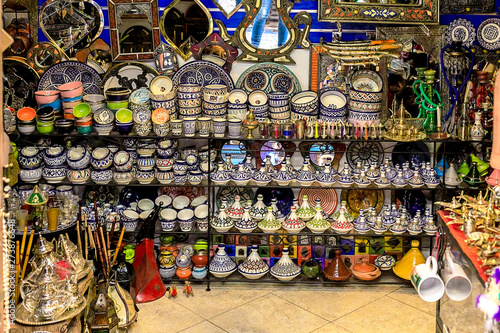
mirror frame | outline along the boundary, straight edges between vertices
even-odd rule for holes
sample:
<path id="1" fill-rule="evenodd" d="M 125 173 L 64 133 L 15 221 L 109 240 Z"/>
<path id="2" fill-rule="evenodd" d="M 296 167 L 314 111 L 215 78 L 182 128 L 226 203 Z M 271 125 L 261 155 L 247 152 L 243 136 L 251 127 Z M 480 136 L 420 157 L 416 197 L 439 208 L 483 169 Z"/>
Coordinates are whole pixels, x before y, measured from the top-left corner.
<path id="1" fill-rule="evenodd" d="M 203 51 L 206 47 L 211 46 L 219 46 L 225 51 L 227 56 L 224 63 L 223 68 L 226 72 L 230 73 L 232 66 L 232 64 L 235 60 L 238 55 L 238 50 L 235 48 L 229 45 L 216 33 L 212 33 L 211 35 L 202 42 L 191 47 L 191 51 L 192 55 L 195 60 L 202 60 L 203 56 Z"/>
<path id="2" fill-rule="evenodd" d="M 414 24 L 439 24 L 439 0 L 432 1 L 422 0 L 420 5 L 392 4 L 353 3 L 339 3 L 338 0 L 318 0 L 318 21 L 332 22 L 343 21 L 369 23 L 373 23 Z"/>
<path id="3" fill-rule="evenodd" d="M 242 50 L 242 52 L 236 60 L 250 62 L 273 62 L 291 64 L 296 64 L 289 54 L 299 46 L 305 49 L 311 48 L 311 43 L 308 38 L 312 23 L 312 18 L 310 14 L 305 11 L 301 11 L 296 14 L 293 19 L 289 15 L 295 3 L 287 0 L 276 0 L 276 8 L 290 35 L 288 41 L 280 47 L 273 49 L 261 49 L 254 46 L 246 39 L 246 31 L 253 22 L 262 5 L 262 0 L 243 0 L 242 3 L 245 10 L 246 14 L 231 37 L 224 23 L 219 20 L 214 20 L 219 28 L 219 34 L 227 43 Z M 303 29 L 298 28 L 303 25 Z"/>
<path id="4" fill-rule="evenodd" d="M 111 53 L 114 61 L 135 61 L 152 60 L 154 51 L 160 42 L 160 31 L 158 17 L 159 17 L 158 0 L 108 0 L 108 12 L 111 48 Z M 151 52 L 131 53 L 119 53 L 119 35 L 116 18 L 117 10 L 116 6 L 123 7 L 127 5 L 133 5 L 139 7 L 151 7 L 150 15 L 150 19 L 152 27 L 153 46 Z"/>
<path id="5" fill-rule="evenodd" d="M 182 52 L 169 37 L 166 33 L 166 31 L 163 23 L 166 15 L 173 7 L 182 0 L 173 0 L 164 10 L 160 19 L 160 27 L 161 33 L 166 42 L 171 46 L 172 46 L 177 54 L 180 55 L 183 60 L 186 61 L 192 56 L 191 48 L 193 45 L 188 49 L 187 53 Z M 213 30 L 213 19 L 210 12 L 200 0 L 193 0 L 199 6 L 207 16 L 209 23 L 209 28 L 206 36 L 201 42 L 205 40 L 212 34 Z M 183 44 L 188 41 L 194 39 L 189 35 L 183 43 Z"/>
<path id="6" fill-rule="evenodd" d="M 217 0 L 212 0 L 212 1 L 218 8 L 224 16 L 228 19 L 241 8 L 242 4 L 242 0 L 233 10 L 232 9 L 229 13 L 225 11 L 225 9 L 221 6 Z"/>
<path id="7" fill-rule="evenodd" d="M 14 0 L 10 1 L 5 1 L 2 5 L 2 11 L 4 11 L 5 7 L 9 5 L 16 5 L 16 6 L 20 5 L 26 8 L 28 12 L 29 18 L 30 29 L 31 41 L 31 46 L 38 42 L 38 30 L 39 24 L 38 5 L 38 1 L 26 0 Z M 7 46 L 10 47 L 10 45 Z"/>

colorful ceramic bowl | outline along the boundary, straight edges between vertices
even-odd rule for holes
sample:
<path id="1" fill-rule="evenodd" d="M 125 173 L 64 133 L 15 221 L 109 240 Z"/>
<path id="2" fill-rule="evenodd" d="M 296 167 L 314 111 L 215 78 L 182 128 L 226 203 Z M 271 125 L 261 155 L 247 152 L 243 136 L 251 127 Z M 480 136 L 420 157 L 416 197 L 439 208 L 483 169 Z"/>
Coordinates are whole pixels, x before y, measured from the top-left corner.
<path id="1" fill-rule="evenodd" d="M 91 108 L 89 104 L 85 103 L 80 103 L 73 108 L 73 115 L 77 118 L 82 118 L 87 117 L 89 116 L 91 112 Z"/>
<path id="2" fill-rule="evenodd" d="M 265 92 L 261 90 L 255 90 L 251 92 L 248 97 L 248 101 L 250 105 L 255 106 L 263 105 L 268 103 L 268 98 Z"/>
<path id="3" fill-rule="evenodd" d="M 52 103 L 60 99 L 60 95 L 59 91 L 55 90 L 41 90 L 35 92 L 35 98 L 38 104 L 39 105 L 43 105 Z"/>
<path id="4" fill-rule="evenodd" d="M 62 105 L 64 109 L 72 109 L 79 104 L 82 103 L 82 99 L 79 99 L 79 100 L 68 102 L 62 102 Z"/>
<path id="5" fill-rule="evenodd" d="M 129 109 L 123 108 L 117 111 L 115 116 L 116 118 L 117 123 L 128 123 L 132 122 L 133 118 L 133 113 Z"/>
<path id="6" fill-rule="evenodd" d="M 33 108 L 29 107 L 23 107 L 25 108 L 21 108 L 17 113 L 17 118 L 22 121 L 29 122 L 33 121 L 34 120 L 36 116 L 36 112 Z"/>
<path id="7" fill-rule="evenodd" d="M 150 98 L 148 89 L 144 87 L 143 87 L 134 91 L 130 94 L 129 101 L 131 103 L 139 105 L 143 105 L 149 102 Z"/>
<path id="8" fill-rule="evenodd" d="M 38 125 L 36 126 L 37 130 L 40 134 L 48 134 L 52 132 L 54 128 L 54 123 L 47 125 Z"/>
<path id="9" fill-rule="evenodd" d="M 83 92 L 83 86 L 82 82 L 74 81 L 76 82 L 71 82 L 60 85 L 58 89 L 62 98 L 73 98 L 78 96 L 82 96 Z"/>
<path id="10" fill-rule="evenodd" d="M 105 91 L 105 95 L 108 101 L 112 102 L 123 101 L 128 101 L 128 100 L 130 96 L 131 92 L 128 88 L 118 87 L 113 87 L 111 88 L 110 88 Z"/>
<path id="11" fill-rule="evenodd" d="M 125 108 L 128 108 L 129 103 L 127 99 L 126 101 L 113 102 L 107 101 L 106 104 L 107 108 L 114 111 Z"/>
<path id="12" fill-rule="evenodd" d="M 169 110 L 172 108 L 174 108 L 176 104 L 175 102 L 176 102 L 174 98 L 167 100 L 168 99 L 162 100 L 157 100 L 152 98 L 151 101 L 151 105 L 153 109 L 162 108 Z"/>
<path id="13" fill-rule="evenodd" d="M 83 134 L 90 134 L 92 131 L 92 127 L 91 125 L 89 126 L 77 126 L 77 129 L 78 133 Z"/>
<path id="14" fill-rule="evenodd" d="M 157 108 L 159 109 L 154 110 L 152 114 L 152 122 L 159 125 L 164 124 L 169 121 L 169 113 L 166 109 L 162 108 Z"/>
<path id="15" fill-rule="evenodd" d="M 196 84 L 179 84 L 177 91 L 182 92 L 200 92 L 202 88 L 200 85 Z"/>
<path id="16" fill-rule="evenodd" d="M 118 123 L 117 121 L 116 126 L 116 128 L 119 134 L 124 135 L 128 135 L 132 130 L 134 125 L 133 122 L 125 123 Z"/>
<path id="17" fill-rule="evenodd" d="M 317 115 L 318 111 L 318 96 L 316 92 L 308 90 L 309 91 L 303 91 L 298 93 L 293 96 L 290 102 L 291 106 L 291 110 L 295 113 L 306 115 Z"/>
<path id="18" fill-rule="evenodd" d="M 150 83 L 149 89 L 153 94 L 157 95 L 161 95 L 166 94 L 172 91 L 173 85 L 172 81 L 169 77 L 164 75 L 162 75 L 155 77 Z"/>

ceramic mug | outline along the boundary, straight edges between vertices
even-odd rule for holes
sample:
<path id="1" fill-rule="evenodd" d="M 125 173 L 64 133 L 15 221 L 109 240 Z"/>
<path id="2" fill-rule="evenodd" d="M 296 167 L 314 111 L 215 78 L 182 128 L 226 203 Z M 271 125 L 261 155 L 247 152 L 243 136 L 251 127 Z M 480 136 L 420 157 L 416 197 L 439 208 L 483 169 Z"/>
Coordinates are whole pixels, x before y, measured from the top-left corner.
<path id="1" fill-rule="evenodd" d="M 172 134 L 175 136 L 180 136 L 182 135 L 183 125 L 183 120 L 181 119 L 175 119 L 171 120 L 171 126 Z"/>
<path id="2" fill-rule="evenodd" d="M 228 126 L 229 136 L 232 137 L 239 137 L 241 132 L 241 130 L 242 120 L 237 118 L 233 118 L 228 120 Z"/>
<path id="3" fill-rule="evenodd" d="M 413 285 L 422 299 L 427 302 L 434 302 L 440 300 L 444 293 L 445 287 L 442 279 L 437 275 L 437 271 L 438 267 L 437 261 L 434 257 L 430 256 L 427 259 L 425 264 L 421 264 L 414 267 L 411 273 L 411 281 Z"/>
<path id="4" fill-rule="evenodd" d="M 213 120 L 209 117 L 200 117 L 198 119 L 199 135 L 205 137 L 209 136 L 210 134 L 211 124 L 211 120 Z"/>
<path id="5" fill-rule="evenodd" d="M 214 136 L 217 137 L 224 137 L 226 130 L 226 119 L 224 118 L 216 118 L 214 119 L 213 120 L 213 128 Z"/>
<path id="6" fill-rule="evenodd" d="M 186 117 L 183 119 L 184 129 L 184 135 L 187 137 L 191 137 L 195 136 L 196 130 L 196 117 Z"/>
<path id="7" fill-rule="evenodd" d="M 472 285 L 470 280 L 467 276 L 462 267 L 453 261 L 453 256 L 448 249 L 445 254 L 445 266 L 442 272 L 442 277 L 444 281 L 445 285 L 445 290 L 447 295 L 451 300 L 458 301 L 462 301 L 468 298 L 471 293 L 472 289 Z"/>

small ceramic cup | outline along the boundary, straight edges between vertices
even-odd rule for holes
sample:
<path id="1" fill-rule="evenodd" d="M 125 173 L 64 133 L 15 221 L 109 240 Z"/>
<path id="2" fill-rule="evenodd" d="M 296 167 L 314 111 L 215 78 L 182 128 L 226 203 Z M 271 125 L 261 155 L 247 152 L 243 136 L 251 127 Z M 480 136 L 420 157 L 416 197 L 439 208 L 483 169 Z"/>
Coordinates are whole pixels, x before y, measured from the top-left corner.
<path id="1" fill-rule="evenodd" d="M 196 130 L 196 117 L 186 117 L 183 119 L 184 135 L 187 137 L 191 137 L 195 136 Z"/>
<path id="2" fill-rule="evenodd" d="M 228 120 L 228 124 L 229 136 L 232 137 L 240 137 L 242 121 L 241 119 L 233 118 Z"/>
<path id="3" fill-rule="evenodd" d="M 172 135 L 176 136 L 180 136 L 182 135 L 183 127 L 183 120 L 181 119 L 172 119 L 171 122 L 171 127 Z"/>
<path id="4" fill-rule="evenodd" d="M 224 118 L 215 118 L 217 119 L 213 119 L 213 128 L 214 136 L 220 138 L 220 137 L 224 137 L 226 130 L 226 119 Z"/>
<path id="5" fill-rule="evenodd" d="M 197 119 L 199 120 L 198 121 L 199 135 L 204 137 L 208 137 L 210 135 L 210 131 L 212 126 L 211 121 L 213 120 L 209 117 L 201 117 Z"/>
<path id="6" fill-rule="evenodd" d="M 208 205 L 204 204 L 196 207 L 194 211 L 195 217 L 195 221 L 197 225 L 199 231 L 207 231 L 208 229 Z"/>
<path id="7" fill-rule="evenodd" d="M 191 231 L 193 227 L 194 223 L 194 214 L 193 210 L 185 208 L 178 212 L 177 217 L 181 230 L 181 231 L 186 232 Z"/>

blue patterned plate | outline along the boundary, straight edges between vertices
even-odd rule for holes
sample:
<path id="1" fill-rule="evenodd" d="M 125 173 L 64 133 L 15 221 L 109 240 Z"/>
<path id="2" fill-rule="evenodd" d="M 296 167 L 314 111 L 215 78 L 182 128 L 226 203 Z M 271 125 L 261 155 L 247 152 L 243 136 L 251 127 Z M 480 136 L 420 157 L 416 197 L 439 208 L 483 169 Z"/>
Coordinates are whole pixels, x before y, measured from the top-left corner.
<path id="1" fill-rule="evenodd" d="M 202 60 L 199 60 L 187 63 L 181 67 L 179 69 L 173 76 L 172 79 L 174 90 L 178 87 L 179 84 L 198 84 L 203 87 L 210 84 L 222 84 L 227 86 L 229 91 L 234 90 L 234 82 L 228 73 L 220 66 L 211 62 Z"/>
<path id="2" fill-rule="evenodd" d="M 286 67 L 275 63 L 271 63 L 267 62 L 254 65 L 247 69 L 240 77 L 237 82 L 236 87 L 243 89 L 248 93 L 249 93 L 255 90 L 262 90 L 267 93 L 276 92 L 287 92 L 292 96 L 302 90 L 299 82 L 295 75 Z"/>
<path id="3" fill-rule="evenodd" d="M 500 18 L 491 18 L 483 21 L 479 26 L 477 30 L 477 38 L 480 45 L 484 48 L 488 50 L 492 51 L 500 49 Z"/>
<path id="4" fill-rule="evenodd" d="M 470 47 L 476 39 L 476 33 L 475 28 L 473 23 L 466 19 L 459 18 L 452 21 L 448 26 L 445 32 L 445 40 L 447 44 L 452 44 L 453 41 L 461 41 L 465 46 Z"/>
<path id="5" fill-rule="evenodd" d="M 65 61 L 56 64 L 47 69 L 40 79 L 38 86 L 38 90 L 58 90 L 58 87 L 62 84 L 75 81 L 79 81 L 83 83 L 84 94 L 99 94 L 100 92 L 101 78 L 96 70 L 84 63 L 76 61 Z"/>

